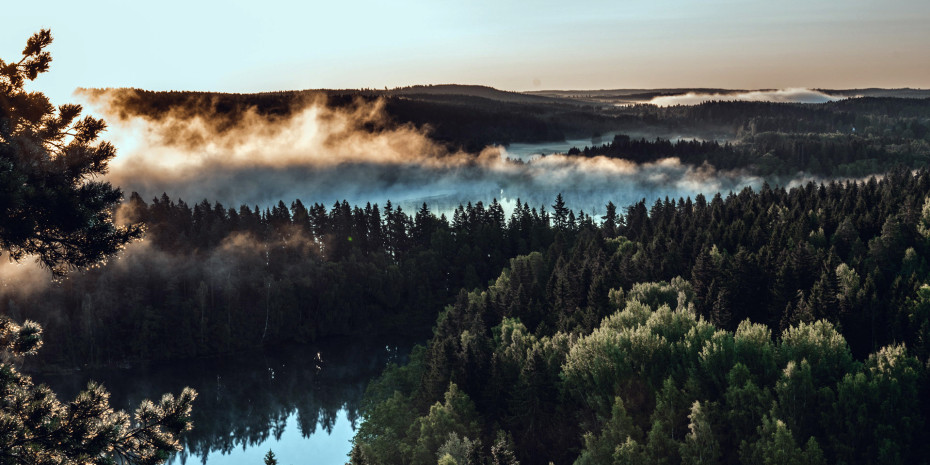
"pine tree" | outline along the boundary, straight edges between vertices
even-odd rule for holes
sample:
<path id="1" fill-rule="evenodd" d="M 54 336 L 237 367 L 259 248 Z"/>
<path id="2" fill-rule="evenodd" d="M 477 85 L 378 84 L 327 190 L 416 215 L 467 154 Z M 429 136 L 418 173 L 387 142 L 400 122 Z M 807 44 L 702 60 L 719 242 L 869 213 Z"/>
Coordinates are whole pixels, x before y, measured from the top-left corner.
<path id="1" fill-rule="evenodd" d="M 157 404 L 147 400 L 142 402 L 132 418 L 125 412 L 113 410 L 109 405 L 109 393 L 101 386 L 93 382 L 71 402 L 63 403 L 44 385 L 35 386 L 29 377 L 21 374 L 10 364 L 4 363 L 0 365 L 0 391 L 4 394 L 0 408 L 0 454 L 0 465 L 40 463 L 73 464 L 122 462 L 136 464 L 156 464 L 164 462 L 172 452 L 180 450 L 179 435 L 191 428 L 190 411 L 196 392 L 186 387 L 177 398 L 167 393 Z M 41 345 L 41 329 L 36 323 L 28 321 L 20 326 L 4 317 L 0 317 L 0 351 L 4 359 L 32 355 Z"/>
<path id="2" fill-rule="evenodd" d="M 606 237 L 610 238 L 617 236 L 618 220 L 616 205 L 612 202 L 608 202 L 606 206 L 606 213 L 602 218 L 603 222 L 602 227 L 602 231 Z"/>
<path id="3" fill-rule="evenodd" d="M 553 209 L 553 215 L 554 227 L 559 230 L 562 231 L 566 230 L 569 226 L 569 211 L 565 203 L 561 193 L 556 196 L 555 204 L 552 205 Z"/>
<path id="4" fill-rule="evenodd" d="M 718 463 L 721 455 L 720 445 L 715 436 L 708 418 L 706 403 L 702 405 L 698 400 L 692 404 L 690 416 L 689 431 L 681 448 L 682 463 L 687 464 L 709 464 Z"/>
<path id="5" fill-rule="evenodd" d="M 44 49 L 53 41 L 50 31 L 43 30 L 29 38 L 21 60 L 15 63 L 0 62 L 0 251 L 7 251 L 15 261 L 33 254 L 55 274 L 99 262 L 142 233 L 138 226 L 120 227 L 113 222 L 113 211 L 122 196 L 118 188 L 92 178 L 105 172 L 107 163 L 115 154 L 115 148 L 107 142 L 94 143 L 106 124 L 89 116 L 75 123 L 82 108 L 78 105 L 61 105 L 57 114 L 44 94 L 26 92 L 22 85 L 48 69 L 51 57 Z M 190 411 L 196 392 L 186 387 L 177 398 L 167 394 L 157 403 L 143 401 L 133 416 L 110 408 L 108 392 L 92 381 L 72 402 L 62 403 L 47 386 L 33 384 L 30 377 L 20 374 L 8 360 L 32 355 L 42 346 L 41 327 L 30 320 L 21 325 L 0 314 L 0 460 L 0 464 L 102 464 L 106 463 L 159 464 L 167 460 L 171 452 L 180 450 L 179 435 L 191 428 Z"/>
<path id="6" fill-rule="evenodd" d="M 267 465 L 278 465 L 278 461 L 275 457 L 275 455 L 271 449 L 269 449 L 269 450 L 264 457 L 264 464 Z"/>
<path id="7" fill-rule="evenodd" d="M 108 183 L 94 179 L 107 171 L 107 162 L 115 156 L 115 147 L 108 142 L 96 142 L 106 125 L 103 121 L 89 116 L 78 120 L 82 107 L 75 104 L 60 105 L 57 110 L 42 93 L 25 91 L 24 84 L 48 70 L 51 57 L 44 49 L 53 42 L 50 30 L 43 30 L 28 39 L 21 61 L 9 63 L 0 60 L 0 250 L 8 252 L 13 261 L 34 255 L 55 274 L 60 275 L 70 268 L 87 266 L 101 261 L 141 234 L 139 226 L 119 226 L 113 222 L 114 210 L 123 197 L 121 191 Z"/>

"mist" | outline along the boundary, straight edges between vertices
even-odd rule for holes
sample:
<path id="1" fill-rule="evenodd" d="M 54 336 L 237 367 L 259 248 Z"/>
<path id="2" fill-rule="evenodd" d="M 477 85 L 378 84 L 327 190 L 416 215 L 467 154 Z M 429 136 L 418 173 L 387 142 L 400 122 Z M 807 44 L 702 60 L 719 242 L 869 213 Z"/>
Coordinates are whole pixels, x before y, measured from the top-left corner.
<path id="1" fill-rule="evenodd" d="M 487 147 L 479 153 L 452 151 L 430 139 L 427 131 L 407 125 L 390 125 L 380 102 L 358 102 L 347 108 L 328 107 L 324 97 L 309 98 L 287 116 L 268 116 L 249 111 L 233 119 L 187 108 L 154 116 L 137 116 L 123 109 L 119 90 L 83 94 L 93 112 L 110 123 L 106 136 L 119 150 L 106 178 L 127 192 L 137 191 L 147 201 L 164 193 L 193 203 L 205 199 L 234 207 L 242 204 L 264 206 L 294 199 L 327 205 L 346 199 L 350 204 L 383 203 L 387 200 L 408 210 L 426 203 L 435 211 L 446 212 L 460 204 L 497 199 L 509 210 L 518 198 L 532 206 L 551 205 L 556 195 L 562 193 L 569 207 L 590 214 L 601 213 L 609 200 L 620 206 L 667 196 L 674 198 L 731 191 L 761 184 L 761 180 L 740 171 L 721 172 L 710 166 L 688 166 L 673 158 L 639 166 L 626 160 L 596 156 L 591 158 L 553 154 L 527 160 L 511 159 L 504 147 Z"/>
<path id="2" fill-rule="evenodd" d="M 28 295 L 44 289 L 51 281 L 51 273 L 46 269 L 36 260 L 26 259 L 19 262 L 10 261 L 8 253 L 0 254 L 0 295 L 4 296 L 15 295 Z M 6 302 L 8 315 L 17 320 L 21 319 L 17 306 L 11 302 Z"/>
<path id="3" fill-rule="evenodd" d="M 815 104 L 839 100 L 845 97 L 835 97 L 819 91 L 805 88 L 790 88 L 774 90 L 759 90 L 737 93 L 717 93 L 711 94 L 690 92 L 686 94 L 656 97 L 647 102 L 662 107 L 681 105 L 697 105 L 709 101 L 735 101 L 758 102 L 800 103 Z"/>
<path id="4" fill-rule="evenodd" d="M 229 209 L 242 205 L 268 207 L 282 200 L 288 205 L 295 199 L 327 206 L 345 200 L 354 205 L 393 203 L 411 213 L 425 202 L 434 213 L 450 215 L 458 205 L 499 200 L 508 216 L 518 201 L 550 210 L 556 196 L 561 193 L 568 207 L 599 219 L 609 201 L 621 208 L 644 199 L 692 197 L 701 192 L 708 196 L 762 185 L 762 179 L 740 171 L 720 171 L 709 165 L 690 166 L 673 157 L 644 165 L 598 155 L 590 158 L 557 154 L 527 157 L 508 153 L 505 147 L 493 146 L 476 153 L 451 151 L 430 139 L 428 132 L 411 126 L 388 127 L 380 102 L 361 102 L 349 108 L 332 109 L 321 99 L 309 99 L 287 117 L 269 117 L 250 110 L 234 120 L 184 108 L 158 116 L 134 116 L 122 108 L 118 90 L 81 96 L 88 111 L 108 121 L 105 137 L 119 149 L 105 177 L 128 194 L 137 191 L 147 203 L 164 193 L 174 200 L 219 202 Z M 31 258 L 16 264 L 0 258 L 0 295 L 30 296 L 52 285 L 50 273 Z M 131 244 L 110 260 L 107 267 L 116 271 L 156 264 L 158 269 L 177 270 L 188 258 L 155 249 L 145 240 Z M 247 252 L 261 249 L 250 238 L 233 235 L 201 264 L 208 263 L 211 275 L 227 268 L 227 262 L 238 263 Z M 311 241 L 301 240 L 303 246 L 314 246 Z M 521 149 L 530 154 L 527 143 Z"/>

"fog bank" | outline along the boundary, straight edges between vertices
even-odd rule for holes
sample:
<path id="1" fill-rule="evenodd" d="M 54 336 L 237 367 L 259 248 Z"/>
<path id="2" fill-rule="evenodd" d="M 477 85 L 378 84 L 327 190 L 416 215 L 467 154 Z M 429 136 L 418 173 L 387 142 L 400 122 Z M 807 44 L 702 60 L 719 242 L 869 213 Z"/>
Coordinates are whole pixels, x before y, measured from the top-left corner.
<path id="1" fill-rule="evenodd" d="M 589 158 L 556 154 L 525 161 L 509 159 L 505 149 L 490 146 L 479 153 L 452 152 L 432 141 L 426 131 L 407 125 L 397 126 L 388 122 L 380 102 L 358 102 L 346 108 L 331 108 L 322 97 L 309 100 L 287 117 L 271 117 L 248 111 L 234 119 L 201 111 L 174 109 L 154 117 L 133 116 L 122 109 L 119 90 L 98 94 L 89 106 L 110 124 L 106 137 L 120 150 L 107 177 L 126 192 L 138 191 L 147 201 L 164 193 L 191 203 L 206 199 L 234 207 L 242 204 L 262 206 L 299 198 L 305 203 L 319 202 L 328 205 L 344 199 L 354 204 L 393 202 L 409 210 L 425 202 L 436 211 L 447 211 L 462 203 L 499 199 L 508 208 L 518 199 L 533 206 L 550 205 L 557 194 L 562 192 L 570 208 L 591 214 L 602 212 L 608 200 L 621 206 L 647 198 L 692 196 L 739 189 L 747 185 L 759 186 L 761 180 L 741 172 L 721 172 L 709 166 L 696 167 L 684 165 L 674 158 L 644 165 L 600 156 Z"/>
<path id="2" fill-rule="evenodd" d="M 656 97 L 647 102 L 662 107 L 681 105 L 697 105 L 709 101 L 734 101 L 757 102 L 802 103 L 814 104 L 839 100 L 845 97 L 835 97 L 819 91 L 803 88 L 790 88 L 774 90 L 760 90 L 738 93 L 729 93 L 703 94 L 691 92 L 679 95 Z"/>

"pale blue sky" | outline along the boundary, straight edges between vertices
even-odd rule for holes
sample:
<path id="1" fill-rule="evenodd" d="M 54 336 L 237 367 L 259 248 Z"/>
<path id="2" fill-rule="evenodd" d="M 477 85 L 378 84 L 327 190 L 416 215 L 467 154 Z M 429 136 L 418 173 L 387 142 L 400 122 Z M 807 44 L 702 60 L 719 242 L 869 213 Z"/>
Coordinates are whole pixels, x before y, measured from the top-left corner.
<path id="1" fill-rule="evenodd" d="M 513 90 L 571 88 L 575 89 L 685 87 L 776 88 L 787 87 L 930 87 L 930 0 L 787 0 L 779 2 L 740 1 L 630 0 L 545 1 L 479 0 L 469 2 L 436 0 L 293 2 L 280 0 L 207 2 L 171 0 L 151 2 L 54 1 L 5 4 L 0 32 L 0 58 L 16 59 L 27 37 L 41 27 L 53 29 L 53 68 L 36 85 L 59 101 L 76 87 L 127 87 L 245 92 L 286 89 L 384 87 L 431 83 L 473 83 Z"/>

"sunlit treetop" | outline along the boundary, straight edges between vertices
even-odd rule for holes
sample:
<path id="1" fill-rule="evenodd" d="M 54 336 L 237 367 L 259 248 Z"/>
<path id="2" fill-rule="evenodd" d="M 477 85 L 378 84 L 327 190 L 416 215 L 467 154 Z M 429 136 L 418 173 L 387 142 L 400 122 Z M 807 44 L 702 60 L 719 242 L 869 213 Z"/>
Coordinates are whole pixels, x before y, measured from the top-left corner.
<path id="1" fill-rule="evenodd" d="M 141 234 L 141 227 L 116 225 L 112 214 L 122 198 L 121 190 L 97 178 L 106 172 L 108 163 L 116 154 L 115 146 L 105 141 L 98 141 L 99 135 L 107 127 L 103 121 L 89 116 L 79 118 L 83 107 L 75 104 L 64 104 L 55 108 L 43 93 L 26 91 L 24 85 L 49 69 L 51 57 L 45 49 L 53 40 L 49 30 L 41 30 L 29 39 L 20 60 L 11 62 L 0 60 L 0 251 L 8 253 L 11 259 L 18 260 L 33 255 L 55 275 L 61 275 L 69 269 L 89 266 L 101 261 Z"/>

